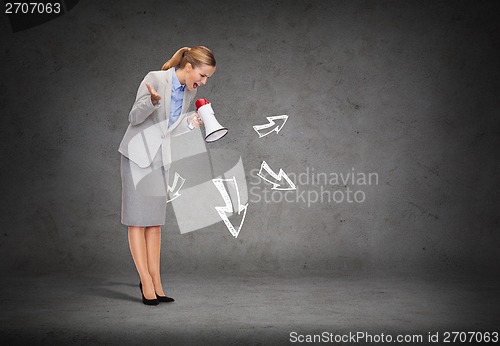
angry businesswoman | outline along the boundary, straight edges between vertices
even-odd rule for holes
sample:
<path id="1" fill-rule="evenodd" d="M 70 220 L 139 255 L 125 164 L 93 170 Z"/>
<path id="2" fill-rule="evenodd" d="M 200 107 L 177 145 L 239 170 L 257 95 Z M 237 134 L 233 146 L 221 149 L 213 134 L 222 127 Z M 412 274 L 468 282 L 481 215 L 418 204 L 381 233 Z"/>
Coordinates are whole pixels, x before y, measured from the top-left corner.
<path id="1" fill-rule="evenodd" d="M 173 302 L 174 299 L 165 295 L 160 274 L 161 226 L 165 224 L 166 208 L 166 200 L 165 195 L 158 196 L 148 192 L 140 180 L 149 175 L 162 176 L 164 183 L 171 161 L 170 138 L 190 131 L 203 124 L 197 112 L 187 112 L 195 96 L 197 88 L 205 84 L 216 70 L 216 61 L 211 51 L 202 45 L 190 48 L 186 47 L 180 49 L 165 63 L 160 71 L 150 71 L 140 84 L 135 101 L 129 114 L 129 125 L 119 147 L 121 155 L 122 199 L 121 222 L 128 227 L 128 237 L 131 253 L 140 278 L 139 286 L 144 305 L 157 305 L 161 302 Z M 167 183 L 162 186 L 167 191 Z"/>

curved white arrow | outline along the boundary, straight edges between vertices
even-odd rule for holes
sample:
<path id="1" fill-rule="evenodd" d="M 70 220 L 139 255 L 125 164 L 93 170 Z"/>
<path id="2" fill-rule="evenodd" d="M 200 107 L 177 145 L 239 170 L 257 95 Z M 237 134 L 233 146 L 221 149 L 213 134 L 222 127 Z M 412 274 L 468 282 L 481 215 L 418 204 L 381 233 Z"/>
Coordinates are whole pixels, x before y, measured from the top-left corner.
<path id="1" fill-rule="evenodd" d="M 273 185 L 272 189 L 277 190 L 295 190 L 296 188 L 295 184 L 292 182 L 285 172 L 281 169 L 280 169 L 278 174 L 274 173 L 274 172 L 265 161 L 263 161 L 260 168 L 258 175 L 259 176 L 266 181 L 272 184 L 274 184 Z M 282 185 L 279 183 L 277 183 L 270 180 L 264 177 L 263 170 L 270 174 L 275 180 L 279 182 L 283 179 L 289 184 L 289 187 L 279 187 Z"/>
<path id="2" fill-rule="evenodd" d="M 223 179 L 217 178 L 212 180 L 216 187 L 219 191 L 226 205 L 223 207 L 215 207 L 221 218 L 232 235 L 237 238 L 243 224 L 246 214 L 248 203 L 244 205 L 240 205 L 240 198 L 236 180 L 234 176 L 233 178 L 229 179 Z M 243 211 L 243 217 L 237 230 L 228 219 L 227 213 L 234 213 L 232 203 L 228 193 L 224 185 L 223 181 L 228 182 L 233 182 L 235 186 L 237 197 L 238 215 Z"/>
<path id="3" fill-rule="evenodd" d="M 279 133 L 279 132 L 284 126 L 288 118 L 288 115 L 280 115 L 276 116 L 270 116 L 266 119 L 270 122 L 267 124 L 261 125 L 257 125 L 253 126 L 254 130 L 259 134 L 259 138 L 261 138 L 273 132 Z M 282 124 L 277 126 L 269 131 L 265 132 L 265 131 L 260 132 L 260 130 L 264 130 L 274 126 L 275 124 L 274 120 L 278 120 L 279 119 L 283 119 L 283 123 Z"/>
<path id="4" fill-rule="evenodd" d="M 176 172 L 175 173 L 173 182 L 173 186 L 171 186 L 167 184 L 167 198 L 166 203 L 168 203 L 180 196 L 179 190 L 180 191 L 186 179 L 185 179 Z M 168 198 L 169 194 L 168 192 L 173 192 L 173 198 L 170 199 Z M 181 180 L 180 185 L 176 189 L 179 180 Z"/>

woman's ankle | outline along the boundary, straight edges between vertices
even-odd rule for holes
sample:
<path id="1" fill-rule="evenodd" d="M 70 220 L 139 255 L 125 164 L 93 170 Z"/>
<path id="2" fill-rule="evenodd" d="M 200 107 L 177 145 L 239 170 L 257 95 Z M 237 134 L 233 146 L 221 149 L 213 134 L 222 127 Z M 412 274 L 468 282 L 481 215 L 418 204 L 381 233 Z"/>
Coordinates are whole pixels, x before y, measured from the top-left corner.
<path id="1" fill-rule="evenodd" d="M 162 295 L 164 294 L 162 285 L 161 278 L 157 277 L 156 280 L 154 277 L 153 279 L 153 283 L 155 290 L 155 291 L 158 295 Z"/>

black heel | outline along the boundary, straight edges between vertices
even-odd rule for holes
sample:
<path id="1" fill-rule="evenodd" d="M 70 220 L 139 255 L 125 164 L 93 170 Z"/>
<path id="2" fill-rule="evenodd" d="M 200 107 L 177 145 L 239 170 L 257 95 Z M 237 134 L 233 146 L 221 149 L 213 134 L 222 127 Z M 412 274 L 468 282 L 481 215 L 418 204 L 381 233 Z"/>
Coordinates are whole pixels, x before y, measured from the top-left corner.
<path id="1" fill-rule="evenodd" d="M 159 304 L 159 300 L 157 299 L 146 299 L 144 296 L 142 289 L 142 281 L 141 283 L 140 281 L 139 286 L 141 292 L 142 298 L 142 302 L 146 305 L 157 305 Z"/>
<path id="2" fill-rule="evenodd" d="M 159 302 L 165 302 L 170 303 L 168 302 L 173 302 L 176 301 L 172 298 L 167 296 L 160 296 L 156 294 L 156 291 L 155 293 L 157 298 Z"/>

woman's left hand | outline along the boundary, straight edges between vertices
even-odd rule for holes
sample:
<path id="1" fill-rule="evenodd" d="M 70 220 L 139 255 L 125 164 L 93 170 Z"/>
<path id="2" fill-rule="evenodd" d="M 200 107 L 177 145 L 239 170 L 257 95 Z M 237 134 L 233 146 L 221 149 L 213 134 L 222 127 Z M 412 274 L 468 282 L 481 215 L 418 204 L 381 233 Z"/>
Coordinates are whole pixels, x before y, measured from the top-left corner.
<path id="1" fill-rule="evenodd" d="M 200 127 L 198 126 L 203 125 L 203 122 L 200 117 L 198 113 L 195 112 L 195 113 L 188 117 L 188 123 L 192 125 L 195 128 Z"/>

